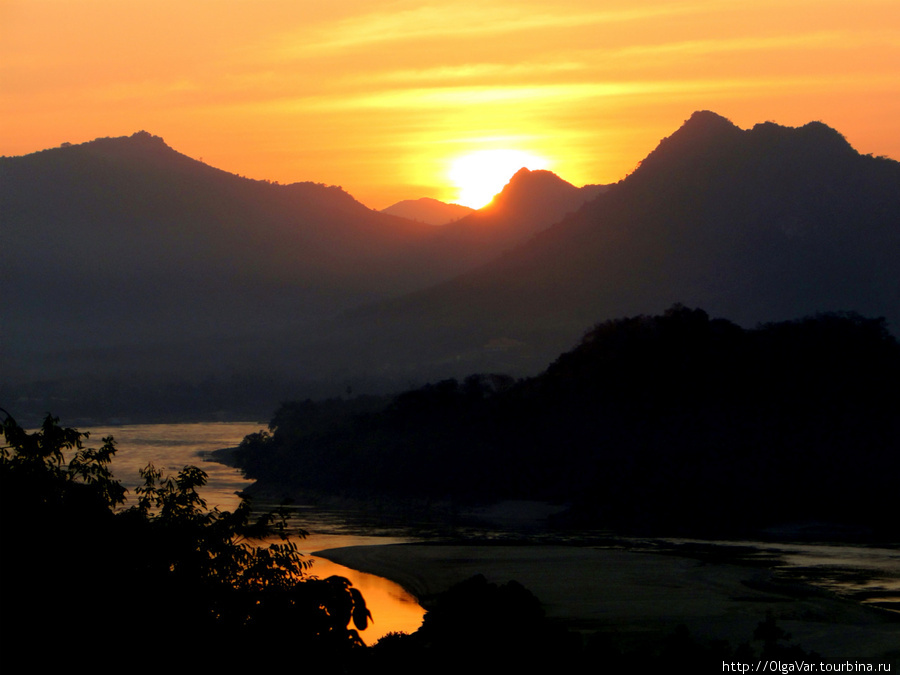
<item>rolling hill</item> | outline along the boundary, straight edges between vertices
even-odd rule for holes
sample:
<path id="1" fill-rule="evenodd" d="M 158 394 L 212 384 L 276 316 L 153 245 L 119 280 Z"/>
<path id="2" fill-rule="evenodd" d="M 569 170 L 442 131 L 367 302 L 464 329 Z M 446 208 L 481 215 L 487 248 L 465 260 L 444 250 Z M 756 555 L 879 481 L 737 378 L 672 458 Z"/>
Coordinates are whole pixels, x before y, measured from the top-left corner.
<path id="1" fill-rule="evenodd" d="M 459 204 L 442 202 L 432 198 L 423 197 L 415 200 L 404 200 L 381 210 L 382 213 L 398 216 L 410 220 L 419 221 L 433 225 L 443 225 L 468 215 L 475 210 Z"/>

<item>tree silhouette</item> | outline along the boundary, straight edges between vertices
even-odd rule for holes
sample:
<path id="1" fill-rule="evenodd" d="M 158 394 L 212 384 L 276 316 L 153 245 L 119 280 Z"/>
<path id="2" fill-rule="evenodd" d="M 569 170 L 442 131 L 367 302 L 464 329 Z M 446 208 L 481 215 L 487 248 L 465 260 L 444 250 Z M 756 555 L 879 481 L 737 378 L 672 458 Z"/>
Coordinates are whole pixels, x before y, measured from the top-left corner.
<path id="1" fill-rule="evenodd" d="M 533 499 L 570 504 L 566 522 L 673 533 L 740 534 L 775 525 L 818 522 L 855 532 L 874 531 L 891 538 L 898 532 L 891 479 L 899 471 L 900 347 L 882 318 L 865 318 L 852 312 L 830 313 L 746 329 L 700 310 L 676 304 L 659 316 L 641 315 L 602 322 L 587 333 L 577 347 L 560 355 L 542 374 L 516 381 L 492 375 L 474 375 L 460 382 L 448 379 L 398 394 L 382 408 L 362 413 L 353 401 L 283 404 L 270 424 L 271 434 L 249 436 L 235 457 L 238 465 L 267 489 L 348 495 L 480 503 L 508 499 Z"/>
<path id="2" fill-rule="evenodd" d="M 116 452 L 113 437 L 104 438 L 100 449 L 84 448 L 88 433 L 58 426 L 58 419 L 48 415 L 39 430 L 28 434 L 6 411 L 6 416 L 2 426 L 6 444 L 0 449 L 0 518 L 5 542 L 0 579 L 0 596 L 3 600 L 5 643 L 12 652 L 38 652 L 49 638 L 62 647 L 82 649 L 86 632 L 103 637 L 112 654 L 130 655 L 156 641 L 189 640 L 227 650 L 240 643 L 252 652 L 272 640 L 289 640 L 310 656 L 330 657 L 363 644 L 358 633 L 372 619 L 361 594 L 344 577 L 314 578 L 307 573 L 310 564 L 290 540 L 284 511 L 254 516 L 246 500 L 233 512 L 208 507 L 198 491 L 208 480 L 204 471 L 189 465 L 173 477 L 166 477 L 151 465 L 141 472 L 145 483 L 136 490 L 137 503 L 124 510 L 126 489 L 114 478 L 109 466 Z M 259 543 L 274 536 L 273 543 Z"/>

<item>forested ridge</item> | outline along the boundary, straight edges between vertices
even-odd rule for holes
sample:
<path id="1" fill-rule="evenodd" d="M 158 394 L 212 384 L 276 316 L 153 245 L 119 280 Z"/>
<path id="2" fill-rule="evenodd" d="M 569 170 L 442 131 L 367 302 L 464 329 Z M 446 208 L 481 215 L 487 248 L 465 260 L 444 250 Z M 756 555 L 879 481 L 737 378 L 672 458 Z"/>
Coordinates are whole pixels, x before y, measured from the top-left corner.
<path id="1" fill-rule="evenodd" d="M 473 375 L 461 381 L 450 379 L 405 392 L 393 398 L 293 402 L 281 405 L 269 430 L 246 438 L 235 455 L 239 466 L 269 491 L 329 493 L 365 498 L 388 496 L 470 503 L 515 499 L 549 500 L 568 504 L 567 522 L 673 532 L 739 532 L 777 524 L 820 522 L 879 532 L 896 532 L 895 477 L 899 468 L 900 348 L 883 321 L 848 313 L 831 313 L 744 329 L 725 319 L 711 319 L 704 311 L 676 305 L 660 316 L 643 315 L 604 322 L 591 329 L 576 348 L 559 356 L 541 375 L 517 381 L 502 375 Z"/>
<path id="2" fill-rule="evenodd" d="M 793 129 L 766 122 L 744 130 L 711 111 L 697 111 L 639 162 L 634 171 L 613 185 L 575 187 L 549 171 L 518 171 L 491 205 L 444 227 L 427 225 L 369 210 L 340 188 L 313 183 L 281 185 L 234 176 L 181 154 L 146 132 L 0 160 L 0 211 L 4 216 L 4 365 L 0 398 L 16 404 L 19 421 L 38 424 L 45 411 L 91 424 L 104 420 L 260 419 L 288 397 L 323 399 L 347 390 L 391 394 L 432 381 L 498 372 L 531 377 L 573 344 L 593 321 L 658 312 L 678 301 L 748 327 L 828 310 L 853 310 L 900 326 L 900 161 L 861 154 L 837 131 L 817 121 Z"/>

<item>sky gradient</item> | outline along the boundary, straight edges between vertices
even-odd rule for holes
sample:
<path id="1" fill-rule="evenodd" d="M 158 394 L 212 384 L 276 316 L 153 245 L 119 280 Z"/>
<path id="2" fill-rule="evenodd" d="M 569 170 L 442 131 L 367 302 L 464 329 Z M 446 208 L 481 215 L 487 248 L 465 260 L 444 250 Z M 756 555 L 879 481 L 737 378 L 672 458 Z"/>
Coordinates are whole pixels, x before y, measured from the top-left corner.
<path id="1" fill-rule="evenodd" d="M 285 183 L 307 180 L 339 185 L 371 208 L 383 208 L 398 200 L 427 196 L 453 202 L 460 195 L 448 175 L 459 157 L 481 150 L 514 150 L 545 158 L 548 168 L 574 184 L 617 182 L 696 109 L 711 109 L 744 128 L 768 120 L 795 127 L 817 119 L 839 130 L 859 151 L 900 159 L 900 4 L 895 0 L 757 0 L 752 3 L 711 0 L 504 1 L 380 2 L 351 0 L 329 3 L 289 0 L 0 0 L 0 155 L 20 155 L 55 146 L 144 130 L 163 137 L 174 149 L 230 172 Z"/>

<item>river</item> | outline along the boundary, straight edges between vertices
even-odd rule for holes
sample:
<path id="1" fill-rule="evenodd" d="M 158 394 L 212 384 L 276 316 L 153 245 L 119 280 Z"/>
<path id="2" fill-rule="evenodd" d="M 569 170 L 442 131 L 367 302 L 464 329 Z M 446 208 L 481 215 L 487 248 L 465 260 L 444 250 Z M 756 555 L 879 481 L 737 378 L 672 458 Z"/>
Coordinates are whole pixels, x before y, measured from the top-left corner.
<path id="1" fill-rule="evenodd" d="M 813 585 L 863 603 L 873 603 L 896 611 L 900 602 L 900 552 L 896 546 L 836 545 L 832 543 L 741 541 L 709 541 L 662 539 L 615 539 L 603 545 L 603 533 L 575 533 L 571 542 L 593 538 L 595 545 L 626 548 L 631 550 L 704 555 L 766 565 L 785 577 Z M 391 631 L 414 632 L 421 623 L 424 611 L 413 596 L 391 581 L 359 572 L 310 555 L 314 551 L 341 547 L 422 541 L 446 537 L 446 531 L 423 529 L 419 523 L 395 523 L 387 526 L 377 521 L 361 519 L 359 513 L 299 505 L 294 508 L 298 524 L 310 533 L 305 539 L 296 539 L 299 549 L 314 560 L 310 573 L 323 578 L 335 574 L 347 577 L 364 595 L 375 622 L 361 635 L 369 645 Z M 209 506 L 231 511 L 240 502 L 236 493 L 249 484 L 235 469 L 205 459 L 207 452 L 237 445 L 244 436 L 263 427 L 258 423 L 198 423 L 186 424 L 129 425 L 91 429 L 90 445 L 99 445 L 103 436 L 114 435 L 118 451 L 112 467 L 116 476 L 130 491 L 141 483 L 139 472 L 149 461 L 166 473 L 173 474 L 188 464 L 196 464 L 209 474 L 209 483 L 202 492 Z M 488 541 L 522 538 L 519 524 L 488 519 L 458 522 L 452 534 L 457 539 Z M 532 541 L 549 540 L 562 543 L 558 533 L 528 533 Z"/>
<path id="2" fill-rule="evenodd" d="M 135 488 L 142 483 L 140 471 L 150 463 L 167 475 L 173 475 L 187 465 L 197 465 L 209 475 L 208 484 L 200 491 L 208 506 L 232 511 L 241 502 L 237 493 L 250 484 L 238 470 L 206 459 L 207 454 L 218 449 L 237 446 L 246 435 L 260 430 L 265 426 L 258 423 L 223 423 L 147 424 L 85 428 L 80 430 L 90 432 L 88 447 L 98 447 L 106 436 L 114 436 L 117 450 L 112 466 L 113 474 L 129 491 L 129 497 L 133 498 Z M 360 636 L 370 645 L 389 632 L 414 632 L 421 624 L 424 611 L 415 598 L 394 582 L 338 565 L 328 560 L 310 555 L 314 551 L 347 546 L 399 543 L 413 540 L 395 533 L 370 534 L 360 532 L 358 528 L 348 530 L 343 522 L 329 514 L 309 513 L 310 519 L 303 519 L 303 508 L 294 510 L 301 515 L 297 523 L 310 534 L 305 538 L 293 537 L 300 551 L 314 561 L 309 574 L 323 578 L 334 575 L 345 576 L 362 593 L 372 614 L 373 622 Z"/>

